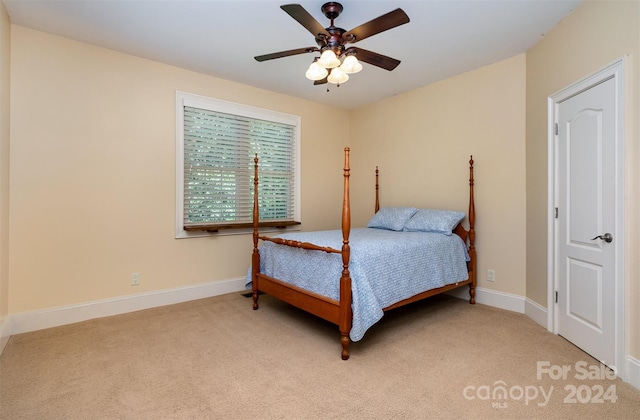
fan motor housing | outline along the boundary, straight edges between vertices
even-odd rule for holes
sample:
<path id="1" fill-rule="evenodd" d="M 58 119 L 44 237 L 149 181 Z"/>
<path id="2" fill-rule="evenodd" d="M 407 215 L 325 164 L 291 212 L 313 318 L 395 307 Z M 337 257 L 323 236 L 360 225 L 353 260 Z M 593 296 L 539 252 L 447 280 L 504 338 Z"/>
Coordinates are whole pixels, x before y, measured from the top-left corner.
<path id="1" fill-rule="evenodd" d="M 345 50 L 343 36 L 346 31 L 345 29 L 334 26 L 334 19 L 338 17 L 343 10 L 343 6 L 337 2 L 328 2 L 323 4 L 321 8 L 322 13 L 331 21 L 331 25 L 325 29 L 330 35 L 328 38 L 324 35 L 316 37 L 316 41 L 321 50 L 329 48 L 339 57 Z"/>
<path id="2" fill-rule="evenodd" d="M 324 37 L 317 37 L 316 41 L 321 50 L 328 48 L 332 49 L 337 56 L 339 56 L 345 51 L 344 42 L 342 36 L 346 31 L 342 28 L 332 26 L 325 29 L 330 34 L 330 38 Z"/>

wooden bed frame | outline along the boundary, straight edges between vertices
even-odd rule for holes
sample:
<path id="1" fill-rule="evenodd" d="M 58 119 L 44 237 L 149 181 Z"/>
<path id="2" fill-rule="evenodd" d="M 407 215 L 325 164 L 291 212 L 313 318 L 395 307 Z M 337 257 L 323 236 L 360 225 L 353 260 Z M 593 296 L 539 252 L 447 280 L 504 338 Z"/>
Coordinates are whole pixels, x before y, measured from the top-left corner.
<path id="1" fill-rule="evenodd" d="M 341 356 L 344 361 L 349 358 L 349 335 L 352 325 L 352 298 L 351 279 L 349 269 L 350 251 L 349 238 L 351 226 L 349 185 L 350 170 L 349 163 L 349 147 L 344 149 L 344 189 L 342 215 L 342 224 L 343 244 L 341 250 L 318 246 L 314 244 L 259 235 L 258 227 L 259 219 L 258 200 L 254 200 L 253 215 L 252 287 L 253 309 L 258 310 L 259 292 L 264 292 L 337 325 L 341 335 L 340 340 L 342 347 Z M 316 250 L 331 253 L 341 254 L 343 266 L 340 282 L 339 301 L 305 290 L 259 272 L 260 258 L 258 247 L 259 240 L 310 250 Z M 461 237 L 467 246 L 470 260 L 467 264 L 469 279 L 424 292 L 384 308 L 385 311 L 406 305 L 465 285 L 469 286 L 470 303 L 475 304 L 476 273 L 475 224 L 473 157 L 469 161 L 469 201 L 468 216 L 469 230 L 465 229 L 460 222 L 454 229 L 454 233 Z M 254 197 L 258 197 L 258 156 L 254 160 Z M 376 188 L 375 211 L 379 210 L 378 168 L 376 168 Z"/>

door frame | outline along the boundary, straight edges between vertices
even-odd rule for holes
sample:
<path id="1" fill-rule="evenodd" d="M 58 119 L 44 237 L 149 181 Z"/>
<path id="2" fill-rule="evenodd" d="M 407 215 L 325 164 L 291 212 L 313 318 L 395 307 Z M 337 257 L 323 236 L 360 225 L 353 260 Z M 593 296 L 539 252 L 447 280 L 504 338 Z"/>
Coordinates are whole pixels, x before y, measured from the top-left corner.
<path id="1" fill-rule="evenodd" d="M 621 57 L 602 69 L 576 82 L 548 97 L 548 212 L 547 299 L 547 330 L 558 335 L 555 295 L 559 278 L 557 271 L 557 250 L 558 232 L 555 211 L 558 201 L 558 179 L 557 144 L 555 130 L 557 119 L 557 108 L 560 103 L 598 84 L 610 79 L 615 79 L 616 112 L 615 119 L 616 130 L 615 139 L 615 213 L 616 221 L 613 234 L 616 242 L 615 263 L 615 359 L 614 364 L 616 374 L 625 381 L 626 369 L 626 332 L 625 283 L 626 279 L 625 256 L 626 240 L 624 232 L 625 220 L 625 170 L 624 153 L 625 147 L 624 124 L 625 109 L 624 88 L 625 83 L 624 76 L 625 58 Z"/>

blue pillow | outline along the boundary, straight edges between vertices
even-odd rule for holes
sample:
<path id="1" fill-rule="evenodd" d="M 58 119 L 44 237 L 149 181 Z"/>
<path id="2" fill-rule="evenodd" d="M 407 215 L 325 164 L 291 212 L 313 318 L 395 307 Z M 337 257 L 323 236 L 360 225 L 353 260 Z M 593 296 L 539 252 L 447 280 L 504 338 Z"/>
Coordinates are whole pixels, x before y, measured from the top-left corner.
<path id="1" fill-rule="evenodd" d="M 382 207 L 371 219 L 366 227 L 384 229 L 395 231 L 402 231 L 407 221 L 416 213 L 417 209 L 413 207 Z"/>
<path id="2" fill-rule="evenodd" d="M 465 217 L 465 213 L 456 211 L 431 209 L 420 209 L 408 220 L 404 227 L 403 231 L 439 232 L 450 236 L 454 227 Z"/>

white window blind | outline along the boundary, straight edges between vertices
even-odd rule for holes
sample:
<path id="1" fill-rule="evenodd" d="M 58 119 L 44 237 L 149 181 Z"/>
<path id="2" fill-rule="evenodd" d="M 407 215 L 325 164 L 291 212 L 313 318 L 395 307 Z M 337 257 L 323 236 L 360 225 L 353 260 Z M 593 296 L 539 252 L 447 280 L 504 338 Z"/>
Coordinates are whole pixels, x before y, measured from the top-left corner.
<path id="1" fill-rule="evenodd" d="M 200 229 L 212 231 L 221 228 L 248 227 L 252 222 L 254 185 L 254 159 L 257 154 L 259 161 L 259 209 L 261 222 L 294 222 L 297 214 L 297 177 L 296 165 L 297 139 L 299 131 L 296 117 L 290 122 L 276 117 L 271 119 L 268 111 L 247 107 L 246 111 L 241 111 L 242 106 L 233 103 L 229 110 L 222 109 L 227 103 L 213 100 L 213 104 L 201 101 L 192 102 L 182 100 L 182 141 L 183 145 L 182 178 L 182 228 L 186 230 Z"/>

